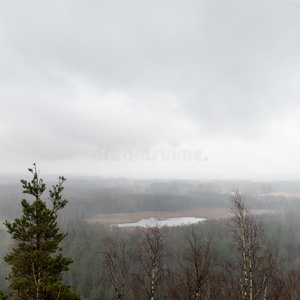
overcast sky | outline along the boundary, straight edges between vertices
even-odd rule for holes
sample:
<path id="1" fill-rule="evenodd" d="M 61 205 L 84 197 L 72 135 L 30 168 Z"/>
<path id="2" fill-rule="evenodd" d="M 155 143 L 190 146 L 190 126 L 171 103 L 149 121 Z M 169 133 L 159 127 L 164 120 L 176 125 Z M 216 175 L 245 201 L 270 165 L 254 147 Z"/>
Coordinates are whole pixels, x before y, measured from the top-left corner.
<path id="1" fill-rule="evenodd" d="M 300 180 L 300 1 L 288 0 L 196 0 L 78 1 L 25 1 L 1 0 L 0 8 L 0 172 L 24 172 L 35 161 L 42 173 L 99 175 L 109 177 L 215 179 Z"/>

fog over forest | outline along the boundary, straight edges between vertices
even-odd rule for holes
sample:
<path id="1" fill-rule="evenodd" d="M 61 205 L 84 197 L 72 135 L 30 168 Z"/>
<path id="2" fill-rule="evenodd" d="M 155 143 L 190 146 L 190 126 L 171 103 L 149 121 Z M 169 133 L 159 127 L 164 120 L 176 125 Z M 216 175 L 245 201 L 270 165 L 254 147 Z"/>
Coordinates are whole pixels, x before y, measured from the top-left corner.
<path id="1" fill-rule="evenodd" d="M 28 1 L 1 0 L 0 8 L 0 299 L 69 300 L 89 299 L 94 300 L 300 300 L 300 139 L 300 0 L 208 0 L 100 0 Z M 176 217 L 178 226 L 163 226 Z M 181 224 L 181 218 L 200 222 Z M 151 226 L 134 226 L 146 222 L 151 219 Z"/>

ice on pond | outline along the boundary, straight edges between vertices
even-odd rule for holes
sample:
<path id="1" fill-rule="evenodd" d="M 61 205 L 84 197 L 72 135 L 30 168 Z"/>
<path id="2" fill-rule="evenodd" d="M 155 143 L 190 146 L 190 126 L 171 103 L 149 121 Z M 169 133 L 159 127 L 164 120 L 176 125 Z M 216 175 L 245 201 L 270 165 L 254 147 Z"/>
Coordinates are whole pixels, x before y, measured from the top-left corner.
<path id="1" fill-rule="evenodd" d="M 125 227 L 149 227 L 162 226 L 166 226 L 170 227 L 173 226 L 177 226 L 193 224 L 206 220 L 206 218 L 186 217 L 177 217 L 175 218 L 159 219 L 153 218 L 145 219 L 141 219 L 140 221 L 133 223 L 127 223 L 115 224 L 112 226 Z"/>

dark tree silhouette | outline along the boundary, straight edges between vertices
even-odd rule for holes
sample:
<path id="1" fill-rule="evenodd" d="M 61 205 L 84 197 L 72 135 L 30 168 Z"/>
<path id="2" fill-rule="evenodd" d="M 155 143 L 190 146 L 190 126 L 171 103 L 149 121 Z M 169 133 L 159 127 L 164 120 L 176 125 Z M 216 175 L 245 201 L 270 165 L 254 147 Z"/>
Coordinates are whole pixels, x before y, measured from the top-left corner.
<path id="1" fill-rule="evenodd" d="M 5 262 L 12 266 L 11 274 L 9 275 L 11 292 L 12 297 L 18 299 L 34 299 L 38 300 L 49 299 L 80 299 L 77 295 L 72 293 L 68 287 L 61 284 L 63 273 L 68 270 L 68 266 L 72 263 L 72 259 L 63 256 L 59 244 L 67 234 L 60 233 L 57 223 L 57 215 L 58 211 L 64 208 L 68 200 L 63 200 L 61 194 L 65 177 L 59 177 L 59 183 L 53 186 L 49 191 L 49 199 L 53 207 L 48 208 L 45 202 L 40 198 L 46 189 L 46 185 L 40 177 L 35 164 L 34 168 L 28 170 L 33 174 L 33 178 L 30 183 L 25 180 L 21 180 L 23 188 L 23 193 L 31 195 L 36 199 L 31 203 L 24 199 L 21 202 L 23 209 L 23 213 L 22 217 L 11 222 L 6 221 L 4 223 L 15 242 L 12 248 L 4 258 Z"/>

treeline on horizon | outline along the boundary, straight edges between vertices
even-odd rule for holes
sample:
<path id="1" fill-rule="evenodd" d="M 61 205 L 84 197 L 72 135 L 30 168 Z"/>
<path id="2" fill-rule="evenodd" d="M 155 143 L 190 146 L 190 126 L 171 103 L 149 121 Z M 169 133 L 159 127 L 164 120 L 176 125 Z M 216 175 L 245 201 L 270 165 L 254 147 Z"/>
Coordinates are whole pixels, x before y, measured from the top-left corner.
<path id="1" fill-rule="evenodd" d="M 145 276 L 142 264 L 144 246 L 145 230 L 128 230 L 96 224 L 88 224 L 82 220 L 99 213 L 146 211 L 179 211 L 185 209 L 206 206 L 230 208 L 230 192 L 223 193 L 225 189 L 215 184 L 174 182 L 147 184 L 115 186 L 101 186 L 89 181 L 82 186 L 73 184 L 66 186 L 64 196 L 70 201 L 65 209 L 60 212 L 60 229 L 69 234 L 62 243 L 63 253 L 75 261 L 64 275 L 63 283 L 70 286 L 73 291 L 81 295 L 82 299 L 118 299 L 117 294 L 108 276 L 111 270 L 105 254 L 105 244 L 119 250 L 125 245 L 124 262 L 126 268 L 130 266 L 126 280 L 126 291 L 120 299 L 145 299 Z M 236 264 L 239 252 L 230 233 L 230 220 L 210 220 L 197 225 L 168 228 L 158 228 L 158 232 L 162 239 L 161 261 L 158 261 L 159 276 L 154 299 L 195 299 L 186 294 L 187 290 L 195 291 L 197 285 L 193 274 L 187 271 L 193 269 L 194 263 L 191 250 L 194 241 L 195 259 L 198 252 L 199 266 L 208 270 L 198 299 L 238 299 L 237 273 Z M 298 284 L 300 277 L 299 267 L 300 257 L 300 240 L 299 199 L 293 198 L 260 196 L 262 190 L 270 192 L 277 191 L 274 187 L 259 183 L 259 192 L 246 195 L 246 206 L 253 208 L 283 210 L 282 214 L 258 216 L 257 220 L 264 232 L 264 240 L 269 241 L 276 266 L 270 282 L 271 290 L 267 292 L 268 297 L 252 298 L 254 299 L 300 299 L 300 288 Z M 11 219 L 20 216 L 20 200 L 23 196 L 19 187 L 12 185 L 2 185 L 0 194 L 1 218 Z M 11 245 L 11 241 L 4 228 L 0 233 L 0 257 L 4 256 Z M 0 289 L 7 293 L 9 283 L 5 279 L 9 273 L 9 268 L 2 262 L 0 270 Z M 247 185 L 242 188 L 247 191 Z M 271 292 L 277 293 L 277 298 Z M 293 191 L 297 192 L 294 184 Z M 262 276 L 255 284 L 261 281 Z"/>
<path id="2" fill-rule="evenodd" d="M 236 295 L 238 288 L 236 284 L 231 291 L 228 285 L 230 285 L 237 280 L 232 275 L 237 276 L 238 272 L 235 268 L 228 273 L 227 266 L 237 268 L 236 264 L 239 251 L 235 248 L 229 229 L 229 219 L 211 220 L 195 225 L 159 229 L 162 237 L 161 242 L 163 246 L 161 250 L 162 260 L 157 263 L 160 269 L 159 281 L 155 299 L 193 299 L 184 294 L 188 290 L 187 285 L 181 286 L 181 295 L 174 296 L 174 291 L 179 291 L 179 283 L 183 284 L 181 276 L 190 276 L 190 284 L 194 291 L 196 286 L 194 274 L 186 274 L 187 270 L 193 271 L 193 258 L 190 247 L 191 237 L 195 236 L 195 242 L 197 246 L 195 254 L 199 255 L 199 268 L 209 267 L 209 271 L 202 288 L 202 296 L 197 299 L 240 299 Z M 138 282 L 137 276 L 142 274 L 141 256 L 143 251 L 143 230 L 128 230 L 115 227 L 109 227 L 99 224 L 88 224 L 82 221 L 70 221 L 61 227 L 62 232 L 69 232 L 62 244 L 63 254 L 75 261 L 70 266 L 70 270 L 64 274 L 63 283 L 71 286 L 72 291 L 76 292 L 84 299 L 101 299 L 105 300 L 118 299 L 108 276 L 110 272 L 109 266 L 105 263 L 104 246 L 110 238 L 114 248 L 119 249 L 122 245 L 126 246 L 124 262 L 130 267 L 126 280 L 127 294 L 119 299 L 146 299 L 142 285 L 144 281 Z M 272 291 L 278 292 L 278 298 L 269 295 L 267 299 L 300 299 L 300 289 L 299 285 L 300 271 L 299 267 L 300 255 L 300 221 L 297 213 L 289 213 L 276 216 L 271 214 L 258 217 L 262 222 L 266 240 L 270 241 L 276 261 L 276 268 L 272 278 Z M 0 250 L 1 256 L 5 255 L 11 244 L 11 240 L 4 230 L 0 230 Z M 0 271 L 0 289 L 7 293 L 9 283 L 5 278 L 10 273 L 9 268 L 2 263 Z M 293 298 L 287 292 L 287 288 L 295 294 Z M 233 293 L 229 298 L 228 294 L 230 291 Z M 141 294 L 135 294 L 138 290 Z M 209 293 L 214 293 L 214 297 Z"/>
<path id="3" fill-rule="evenodd" d="M 151 211 L 155 212 L 164 211 L 179 211 L 201 207 L 209 207 L 228 208 L 228 199 L 233 188 L 238 186 L 239 188 L 247 198 L 247 206 L 252 209 L 283 210 L 291 210 L 300 209 L 300 182 L 262 182 L 240 181 L 215 181 L 209 182 L 187 181 L 164 181 L 142 180 L 110 179 L 80 179 L 67 181 L 64 195 L 69 201 L 68 206 L 60 213 L 59 218 L 60 222 L 65 222 L 69 220 L 81 220 L 89 218 L 96 214 L 109 213 L 122 213 Z M 1 207 L 0 214 L 0 220 L 6 219 L 11 220 L 21 216 L 20 201 L 24 196 L 18 183 L 2 183 L 0 186 L 0 203 Z M 294 197 L 286 197 L 283 195 L 270 195 L 267 193 L 280 192 L 295 193 Z"/>

